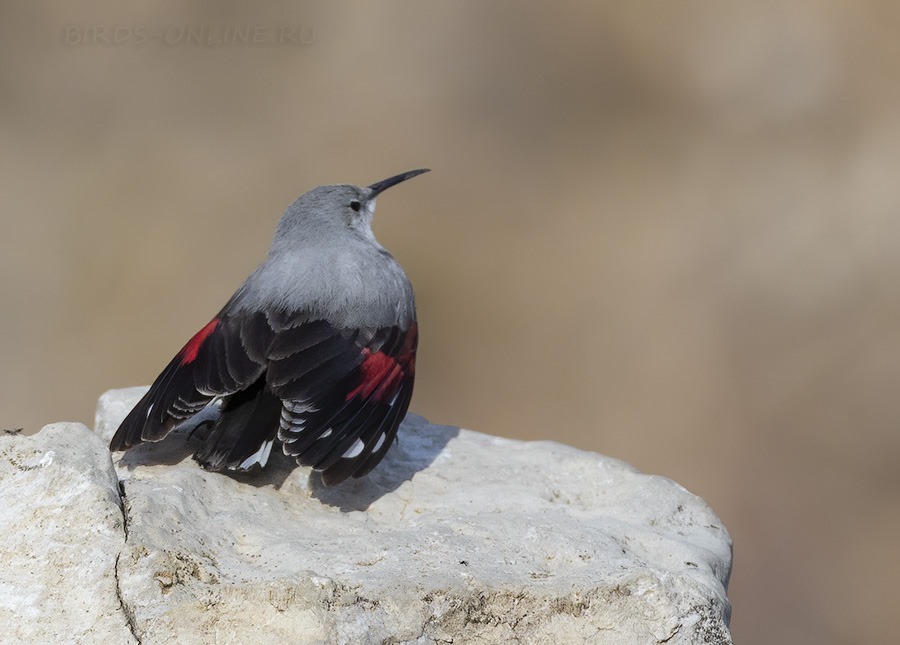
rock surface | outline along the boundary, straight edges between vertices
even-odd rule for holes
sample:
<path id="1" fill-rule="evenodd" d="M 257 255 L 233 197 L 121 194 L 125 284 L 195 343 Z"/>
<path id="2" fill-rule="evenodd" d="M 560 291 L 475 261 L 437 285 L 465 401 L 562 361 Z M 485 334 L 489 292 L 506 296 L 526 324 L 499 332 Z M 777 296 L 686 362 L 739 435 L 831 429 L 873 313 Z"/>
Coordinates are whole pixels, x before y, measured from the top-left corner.
<path id="1" fill-rule="evenodd" d="M 703 501 L 668 479 L 641 474 L 623 462 L 549 442 L 518 442 L 429 423 L 411 414 L 401 427 L 399 443 L 367 478 L 324 489 L 318 476 L 281 458 L 256 474 L 231 476 L 203 471 L 188 458 L 189 438 L 176 438 L 115 456 L 122 497 L 104 443 L 145 388 L 106 392 L 98 404 L 96 438 L 76 424 L 51 425 L 36 436 L 4 438 L 2 467 L 3 513 L 20 501 L 4 550 L 20 554 L 16 565 L 6 553 L 0 566 L 0 626 L 7 631 L 16 614 L 26 617 L 19 641 L 71 640 L 77 630 L 85 642 L 137 642 L 372 643 L 730 643 L 726 589 L 731 562 L 731 541 L 723 525 Z M 48 513 L 59 536 L 38 527 Z M 46 559 L 56 549 L 65 554 L 61 565 Z M 72 604 L 60 609 L 48 587 Z M 40 512 L 47 498 L 57 510 Z M 10 500 L 11 488 L 28 487 Z M 11 587 L 29 592 L 7 594 Z"/>
<path id="2" fill-rule="evenodd" d="M 0 436 L 0 618 L 0 642 L 9 643 L 135 643 L 117 592 L 116 575 L 117 558 L 125 542 L 123 518 L 116 475 L 102 440 L 82 424 L 69 423 L 51 424 L 35 436 Z"/>

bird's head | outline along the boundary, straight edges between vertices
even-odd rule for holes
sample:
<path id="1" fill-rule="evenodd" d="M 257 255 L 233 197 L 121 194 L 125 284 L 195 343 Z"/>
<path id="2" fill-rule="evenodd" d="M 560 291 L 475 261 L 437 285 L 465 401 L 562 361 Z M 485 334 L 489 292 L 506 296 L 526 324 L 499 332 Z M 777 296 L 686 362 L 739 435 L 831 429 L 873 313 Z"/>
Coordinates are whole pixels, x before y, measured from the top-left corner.
<path id="1" fill-rule="evenodd" d="M 317 244 L 326 243 L 348 233 L 354 234 L 376 243 L 371 228 L 376 199 L 380 193 L 397 184 L 429 171 L 426 169 L 418 169 L 396 175 L 364 187 L 347 184 L 320 186 L 302 195 L 288 208 L 279 222 L 272 248 L 273 252 L 281 246 L 294 246 L 303 242 Z"/>

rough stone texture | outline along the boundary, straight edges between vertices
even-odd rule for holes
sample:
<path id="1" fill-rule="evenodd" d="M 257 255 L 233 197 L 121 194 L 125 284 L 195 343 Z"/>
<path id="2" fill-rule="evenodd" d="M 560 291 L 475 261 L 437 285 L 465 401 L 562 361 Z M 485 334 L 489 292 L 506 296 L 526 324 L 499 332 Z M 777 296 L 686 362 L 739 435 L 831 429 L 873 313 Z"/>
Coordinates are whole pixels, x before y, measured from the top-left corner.
<path id="1" fill-rule="evenodd" d="M 548 442 L 517 442 L 430 423 L 410 414 L 401 430 L 399 443 L 369 477 L 326 490 L 311 472 L 281 459 L 256 476 L 231 477 L 203 471 L 187 459 L 182 441 L 133 450 L 117 466 L 124 490 L 129 533 L 119 566 L 122 596 L 143 641 L 333 642 L 728 643 L 726 589 L 731 559 L 730 537 L 705 502 L 668 479 L 644 475 L 622 462 Z M 98 406 L 97 427 L 105 441 L 144 390 L 140 388 L 104 394 Z"/>
<path id="2" fill-rule="evenodd" d="M 51 426 L 32 438 L 6 438 L 4 455 L 26 454 L 3 462 L 31 464 L 31 470 L 5 466 L 3 490 L 9 492 L 8 478 L 33 474 L 22 506 L 33 515 L 43 490 L 66 491 L 70 503 L 57 505 L 60 523 L 74 527 L 73 572 L 60 574 L 96 601 L 88 604 L 98 626 L 83 642 L 129 642 L 132 632 L 141 643 L 509 643 L 729 643 L 727 587 L 732 547 L 724 527 L 703 501 L 668 479 L 644 475 L 622 462 L 549 442 L 517 442 L 429 423 L 411 414 L 401 427 L 400 442 L 367 478 L 324 489 L 318 476 L 279 457 L 262 472 L 235 477 L 203 471 L 188 458 L 189 439 L 177 439 L 116 455 L 126 520 L 122 526 L 118 493 L 103 443 L 76 425 Z M 145 388 L 106 392 L 98 404 L 97 432 L 105 442 Z M 13 527 L 20 558 L 38 560 L 53 550 L 27 518 Z M 19 633 L 20 641 L 72 640 L 72 623 L 50 621 L 48 631 Z M 44 616 L 60 610 L 33 593 L 27 606 Z M 6 631 L 13 617 L 3 604 L 0 625 Z M 4 584 L 26 588 L 2 570 Z M 66 453 L 67 460 L 46 456 L 49 450 Z M 99 537 L 87 534 L 93 526 L 105 527 Z M 71 473 L 64 482 L 52 467 Z M 41 564 L 35 577 L 51 575 Z M 12 577 L 26 565 L 9 568 Z"/>
<path id="3" fill-rule="evenodd" d="M 84 425 L 72 423 L 49 424 L 36 436 L 0 435 L 0 619 L 0 641 L 8 643 L 135 643 L 117 593 L 115 561 L 125 541 L 123 519 L 116 475 L 102 441 Z"/>

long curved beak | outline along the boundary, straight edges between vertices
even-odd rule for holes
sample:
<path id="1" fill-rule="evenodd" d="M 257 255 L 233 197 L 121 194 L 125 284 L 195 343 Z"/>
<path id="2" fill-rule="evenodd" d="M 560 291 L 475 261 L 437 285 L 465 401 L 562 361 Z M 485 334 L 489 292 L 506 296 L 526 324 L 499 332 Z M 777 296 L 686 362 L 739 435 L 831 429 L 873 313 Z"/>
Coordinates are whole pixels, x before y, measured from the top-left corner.
<path id="1" fill-rule="evenodd" d="M 430 171 L 430 169 L 423 168 L 414 170 L 399 174 L 372 184 L 367 188 L 370 192 L 368 199 L 373 199 L 379 194 L 385 190 L 402 182 L 414 177 Z"/>

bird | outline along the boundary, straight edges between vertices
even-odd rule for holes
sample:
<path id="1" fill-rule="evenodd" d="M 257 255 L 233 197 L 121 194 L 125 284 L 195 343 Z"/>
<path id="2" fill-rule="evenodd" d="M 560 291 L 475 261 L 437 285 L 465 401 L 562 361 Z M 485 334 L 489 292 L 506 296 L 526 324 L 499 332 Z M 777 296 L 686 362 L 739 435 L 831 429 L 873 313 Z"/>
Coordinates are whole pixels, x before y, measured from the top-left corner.
<path id="1" fill-rule="evenodd" d="M 385 456 L 408 409 L 413 391 L 418 337 L 415 298 L 410 280 L 394 257 L 377 242 L 371 227 L 377 197 L 387 189 L 430 170 L 423 168 L 402 173 L 364 187 L 346 184 L 319 186 L 297 198 L 279 220 L 268 254 L 217 314 L 186 342 L 120 424 L 109 445 L 112 452 L 163 439 L 174 429 L 204 422 L 212 425 L 192 456 L 204 468 L 214 471 L 243 471 L 265 466 L 277 440 L 286 455 L 320 473 L 326 486 L 367 475 Z"/>

